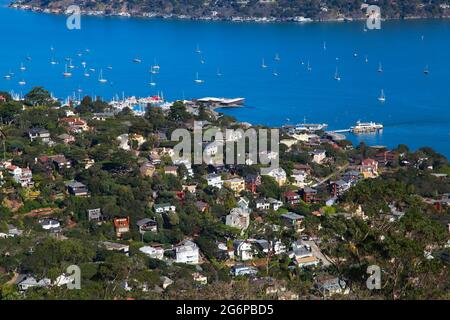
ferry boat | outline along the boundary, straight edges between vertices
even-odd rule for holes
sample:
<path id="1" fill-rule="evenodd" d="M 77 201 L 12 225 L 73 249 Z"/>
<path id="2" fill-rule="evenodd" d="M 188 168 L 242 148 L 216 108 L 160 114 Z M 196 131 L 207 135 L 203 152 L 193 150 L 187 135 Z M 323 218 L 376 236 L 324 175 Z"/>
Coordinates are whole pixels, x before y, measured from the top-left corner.
<path id="1" fill-rule="evenodd" d="M 378 131 L 383 129 L 384 127 L 382 124 L 373 122 L 363 122 L 357 121 L 356 125 L 351 127 L 350 131 L 355 134 L 364 133 L 378 132 Z"/>
<path id="2" fill-rule="evenodd" d="M 304 122 L 296 125 L 294 129 L 298 132 L 314 132 L 324 130 L 328 127 L 328 124 L 324 123 L 320 124 L 308 123 L 306 123 L 306 119 L 304 119 Z"/>

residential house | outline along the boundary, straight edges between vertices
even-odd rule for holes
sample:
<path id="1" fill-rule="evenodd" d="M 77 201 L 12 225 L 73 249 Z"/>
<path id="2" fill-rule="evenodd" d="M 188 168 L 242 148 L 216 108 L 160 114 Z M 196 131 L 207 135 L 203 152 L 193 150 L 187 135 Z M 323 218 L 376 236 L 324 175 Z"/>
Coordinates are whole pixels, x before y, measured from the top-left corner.
<path id="1" fill-rule="evenodd" d="M 326 297 L 330 297 L 337 294 L 346 295 L 349 293 L 349 289 L 347 286 L 345 281 L 335 277 L 327 276 L 329 277 L 323 277 L 316 280 L 315 286 L 322 296 Z"/>
<path id="2" fill-rule="evenodd" d="M 58 232 L 56 231 L 60 231 L 61 226 L 59 221 L 51 218 L 44 218 L 46 219 L 39 220 L 39 224 L 41 225 L 44 230 Z"/>
<path id="3" fill-rule="evenodd" d="M 164 169 L 164 174 L 168 175 L 170 174 L 176 176 L 178 175 L 177 171 L 177 167 L 175 166 L 165 166 Z"/>
<path id="4" fill-rule="evenodd" d="M 32 142 L 35 140 L 39 140 L 45 143 L 51 142 L 50 141 L 50 134 L 48 130 L 41 128 L 33 128 L 29 130 L 28 134 L 31 142 Z"/>
<path id="5" fill-rule="evenodd" d="M 235 208 L 231 209 L 230 214 L 226 216 L 226 225 L 243 230 L 247 229 L 250 223 L 250 214 L 248 211 L 241 208 Z"/>
<path id="6" fill-rule="evenodd" d="M 209 206 L 208 203 L 207 203 L 203 201 L 196 201 L 195 205 L 199 211 L 199 212 L 204 213 L 208 211 L 209 210 Z"/>
<path id="7" fill-rule="evenodd" d="M 287 204 L 292 206 L 295 205 L 299 204 L 301 201 L 301 197 L 298 193 L 298 192 L 289 191 L 282 193 L 282 196 Z"/>
<path id="8" fill-rule="evenodd" d="M 93 209 L 89 209 L 87 210 L 88 220 L 89 221 L 99 222 L 103 220 L 102 211 L 101 213 L 101 208 L 95 208 Z"/>
<path id="9" fill-rule="evenodd" d="M 294 263 L 298 266 L 302 268 L 307 267 L 314 267 L 318 265 L 319 265 L 320 261 L 313 253 L 311 247 L 307 244 L 306 244 L 301 241 L 297 241 L 292 244 L 293 251 L 289 255 L 294 258 Z"/>
<path id="10" fill-rule="evenodd" d="M 315 150 L 310 153 L 310 154 L 312 157 L 312 161 L 318 164 L 322 164 L 326 158 L 326 152 L 323 150 Z"/>
<path id="11" fill-rule="evenodd" d="M 261 185 L 262 181 L 261 176 L 260 174 L 247 174 L 249 175 L 245 176 L 245 186 L 247 190 L 253 193 L 256 193 L 257 189 L 258 186 Z"/>
<path id="12" fill-rule="evenodd" d="M 8 230 L 7 233 L 0 232 L 0 238 L 8 238 L 12 237 L 21 236 L 23 232 L 23 230 L 21 230 L 14 226 L 15 225 L 8 224 L 7 226 Z"/>
<path id="13" fill-rule="evenodd" d="M 270 208 L 275 211 L 279 210 L 279 207 L 280 209 L 283 205 L 283 202 L 279 200 L 272 198 L 268 198 L 268 201 L 270 205 Z"/>
<path id="14" fill-rule="evenodd" d="M 235 252 L 235 256 L 239 258 L 239 260 L 244 261 L 250 260 L 253 259 L 254 250 L 251 242 L 249 241 L 239 240 L 235 240 L 233 243 L 234 250 Z"/>
<path id="15" fill-rule="evenodd" d="M 5 168 L 7 169 L 9 174 L 13 176 L 13 180 L 22 187 L 31 187 L 35 184 L 34 183 L 32 179 L 32 171 L 28 168 L 21 168 L 17 166 L 13 165 L 10 165 Z"/>
<path id="16" fill-rule="evenodd" d="M 294 185 L 300 188 L 304 188 L 304 187 L 306 183 L 307 176 L 308 176 L 306 171 L 294 169 L 291 176 L 294 180 L 293 186 Z"/>
<path id="17" fill-rule="evenodd" d="M 144 162 L 140 167 L 140 172 L 142 176 L 147 177 L 152 177 L 155 171 L 156 170 L 154 165 L 153 164 L 149 162 Z"/>
<path id="18" fill-rule="evenodd" d="M 114 225 L 117 238 L 122 238 L 123 234 L 128 233 L 130 230 L 130 219 L 129 217 L 121 218 L 117 217 L 115 218 L 114 219 Z"/>
<path id="19" fill-rule="evenodd" d="M 175 247 L 176 259 L 177 263 L 198 264 L 200 261 L 199 249 L 197 245 L 193 242 L 190 240 L 185 240 L 179 245 Z"/>
<path id="20" fill-rule="evenodd" d="M 253 276 L 257 274 L 258 273 L 258 269 L 257 268 L 252 266 L 238 265 L 234 265 L 231 269 L 231 271 L 230 271 L 233 276 L 242 276 L 246 275 Z"/>
<path id="21" fill-rule="evenodd" d="M 301 232 L 305 229 L 302 225 L 304 218 L 304 216 L 296 214 L 297 213 L 288 212 L 290 213 L 282 214 L 281 217 L 282 221 L 284 225 L 289 227 L 293 227 L 296 232 Z"/>
<path id="22" fill-rule="evenodd" d="M 161 204 L 156 204 L 154 205 L 154 209 L 155 213 L 161 214 L 164 213 L 175 213 L 176 211 L 176 206 L 169 203 L 163 203 Z"/>
<path id="23" fill-rule="evenodd" d="M 44 278 L 38 281 L 37 281 L 35 277 L 28 275 L 19 275 L 19 276 L 15 282 L 17 286 L 19 291 L 22 292 L 26 291 L 31 288 L 36 287 L 49 287 L 51 284 L 51 280 L 47 278 Z"/>
<path id="24" fill-rule="evenodd" d="M 189 192 L 193 194 L 195 194 L 197 190 L 197 184 L 192 184 L 188 185 L 182 185 L 183 190 Z"/>
<path id="25" fill-rule="evenodd" d="M 115 251 L 126 254 L 127 256 L 129 253 L 129 245 L 120 243 L 105 241 L 99 243 L 107 250 L 110 251 Z"/>
<path id="26" fill-rule="evenodd" d="M 236 178 L 229 179 L 224 181 L 223 184 L 226 187 L 230 189 L 237 195 L 241 192 L 245 190 L 245 183 L 244 179 L 235 177 Z"/>
<path id="27" fill-rule="evenodd" d="M 74 143 L 76 139 L 75 138 L 75 137 L 66 133 L 65 133 L 58 136 L 57 137 L 59 140 L 65 144 L 67 144 Z"/>
<path id="28" fill-rule="evenodd" d="M 196 272 L 192 274 L 193 280 L 195 282 L 200 285 L 206 285 L 208 281 L 207 277 L 197 272 Z"/>
<path id="29" fill-rule="evenodd" d="M 309 187 L 305 187 L 302 191 L 302 197 L 304 202 L 309 204 L 313 203 L 317 203 L 319 201 L 317 197 L 317 190 L 314 189 Z"/>
<path id="30" fill-rule="evenodd" d="M 79 196 L 81 197 L 88 196 L 89 194 L 89 192 L 87 186 L 80 182 L 76 181 L 66 182 L 66 187 L 69 193 L 75 196 Z"/>
<path id="31" fill-rule="evenodd" d="M 287 180 L 287 176 L 285 170 L 280 167 L 281 168 L 275 168 L 270 171 L 264 175 L 266 175 L 269 176 L 275 179 L 279 186 L 281 186 L 285 185 Z"/>
<path id="32" fill-rule="evenodd" d="M 395 153 L 391 151 L 385 151 L 378 153 L 374 156 L 374 160 L 378 162 L 379 164 L 384 166 L 391 165 L 398 163 L 398 158 L 399 158 L 398 154 Z"/>
<path id="33" fill-rule="evenodd" d="M 139 251 L 150 257 L 150 258 L 162 260 L 164 256 L 164 250 L 162 247 L 158 246 L 144 246 L 140 248 L 139 247 Z"/>
<path id="34" fill-rule="evenodd" d="M 332 181 L 330 183 L 330 189 L 334 197 L 338 197 L 343 195 L 346 191 L 350 189 L 351 185 L 350 183 L 345 181 L 341 179 L 342 180 Z"/>
<path id="35" fill-rule="evenodd" d="M 217 187 L 215 188 L 221 189 L 223 185 L 223 182 L 221 176 L 217 174 L 208 174 L 206 177 L 207 182 L 208 186 Z"/>
<path id="36" fill-rule="evenodd" d="M 270 206 L 270 204 L 267 199 L 262 198 L 255 200 L 255 205 L 257 210 L 269 210 Z"/>
<path id="37" fill-rule="evenodd" d="M 89 130 L 89 126 L 88 126 L 86 121 L 78 117 L 69 117 L 61 119 L 61 122 L 69 127 L 69 131 L 70 131 L 74 133 L 80 133 Z"/>
<path id="38" fill-rule="evenodd" d="M 362 174 L 365 179 L 370 178 L 374 178 L 378 177 L 378 163 L 376 160 L 369 158 L 363 160 L 360 167 L 360 170 Z"/>
<path id="39" fill-rule="evenodd" d="M 150 232 L 157 233 L 158 230 L 157 223 L 155 220 L 148 218 L 143 218 L 145 219 L 138 220 L 136 223 L 137 227 L 138 225 L 139 231 L 142 235 L 143 234 L 146 232 Z"/>

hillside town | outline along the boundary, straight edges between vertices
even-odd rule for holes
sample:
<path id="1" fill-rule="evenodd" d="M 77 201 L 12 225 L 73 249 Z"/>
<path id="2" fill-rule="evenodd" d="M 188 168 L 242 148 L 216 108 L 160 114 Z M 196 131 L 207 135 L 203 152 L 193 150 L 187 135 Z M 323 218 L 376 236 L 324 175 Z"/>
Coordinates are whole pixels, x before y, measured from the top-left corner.
<path id="1" fill-rule="evenodd" d="M 0 299 L 275 299 L 284 300 L 317 299 L 449 299 L 450 222 L 450 165 L 445 157 L 426 147 L 413 151 L 403 144 L 394 149 L 356 145 L 320 130 L 298 130 L 288 126 L 280 128 L 279 152 L 265 152 L 264 157 L 279 158 L 279 167 L 262 174 L 261 164 L 248 161 L 244 164 L 194 163 L 188 160 L 174 160 L 176 142 L 171 139 L 173 131 L 181 128 L 193 132 L 194 122 L 201 122 L 204 130 L 214 127 L 246 130 L 255 127 L 218 112 L 202 100 L 163 103 L 145 99 L 145 108 L 134 108 L 87 97 L 78 102 L 60 103 L 41 87 L 36 87 L 20 100 L 5 92 L 0 93 L 1 142 L 0 167 Z M 376 265 L 382 270 L 382 287 L 374 290 L 367 286 L 367 267 Z M 72 281 L 66 270 L 74 264 L 81 269 L 81 288 L 71 290 L 66 285 Z M 205 153 L 215 156 L 221 141 L 206 141 L 201 142 Z M 244 135 L 229 135 L 224 140 L 235 142 L 246 139 Z"/>

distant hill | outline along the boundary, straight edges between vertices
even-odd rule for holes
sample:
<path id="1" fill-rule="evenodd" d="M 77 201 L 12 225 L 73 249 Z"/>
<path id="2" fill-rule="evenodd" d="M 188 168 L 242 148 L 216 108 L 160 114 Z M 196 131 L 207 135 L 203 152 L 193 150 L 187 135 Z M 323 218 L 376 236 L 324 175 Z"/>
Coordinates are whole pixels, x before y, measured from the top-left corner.
<path id="1" fill-rule="evenodd" d="M 79 5 L 84 13 L 103 15 L 148 16 L 169 17 L 192 19 L 213 19 L 228 20 L 238 17 L 245 19 L 259 20 L 265 18 L 272 20 L 291 20 L 299 17 L 303 17 L 315 20 L 364 19 L 365 15 L 365 9 L 366 1 L 358 0 L 111 0 L 19 0 L 10 4 L 14 7 L 25 9 L 43 11 L 51 13 L 63 13 L 69 5 L 74 4 Z M 437 18 L 450 16 L 448 1 L 444 0 L 401 0 L 374 0 L 369 2 L 381 6 L 382 17 L 388 19 L 415 18 Z"/>

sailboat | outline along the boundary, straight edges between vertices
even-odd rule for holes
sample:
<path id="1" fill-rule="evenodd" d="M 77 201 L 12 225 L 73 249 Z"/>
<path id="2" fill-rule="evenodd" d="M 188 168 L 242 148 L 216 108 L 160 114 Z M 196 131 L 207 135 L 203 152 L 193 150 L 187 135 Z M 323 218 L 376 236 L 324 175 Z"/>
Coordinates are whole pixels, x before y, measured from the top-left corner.
<path id="1" fill-rule="evenodd" d="M 204 81 L 204 80 L 199 79 L 198 72 L 196 74 L 196 79 L 194 80 L 195 82 L 200 84 L 205 82 Z"/>
<path id="2" fill-rule="evenodd" d="M 216 73 L 217 77 L 221 77 L 222 75 L 222 73 L 221 73 L 219 68 L 217 68 L 217 72 Z"/>
<path id="3" fill-rule="evenodd" d="M 384 95 L 384 91 L 382 88 L 380 96 L 378 99 L 380 102 L 385 102 L 386 100 L 385 93 Z"/>
<path id="4" fill-rule="evenodd" d="M 423 71 L 425 75 L 428 75 L 429 73 L 429 69 L 428 65 L 427 65 L 424 70 L 425 71 Z"/>
<path id="5" fill-rule="evenodd" d="M 90 77 L 90 74 L 85 70 L 83 75 L 86 77 Z"/>
<path id="6" fill-rule="evenodd" d="M 22 80 L 17 83 L 22 86 L 26 84 L 25 80 Z"/>
<path id="7" fill-rule="evenodd" d="M 7 74 L 3 77 L 7 80 L 10 80 L 11 79 L 11 75 L 9 74 Z"/>
<path id="8" fill-rule="evenodd" d="M 199 54 L 201 53 L 201 51 L 198 44 L 197 44 L 195 52 Z"/>
<path id="9" fill-rule="evenodd" d="M 103 78 L 102 68 L 100 71 L 99 80 L 97 80 L 101 83 L 106 83 L 107 81 L 107 80 Z"/>
<path id="10" fill-rule="evenodd" d="M 86 68 L 87 63 L 84 61 L 82 61 L 81 64 L 83 67 L 84 68 Z"/>
<path id="11" fill-rule="evenodd" d="M 336 81 L 340 81 L 341 79 L 341 77 L 340 77 L 338 72 L 338 68 L 336 68 L 336 70 L 334 78 Z"/>
<path id="12" fill-rule="evenodd" d="M 65 68 L 65 72 L 63 74 L 64 77 L 71 77 L 72 75 L 72 73 L 68 71 L 68 67 L 66 63 Z"/>
<path id="13" fill-rule="evenodd" d="M 277 71 L 275 70 L 274 69 L 273 74 L 274 76 L 278 76 L 279 75 Z"/>
<path id="14" fill-rule="evenodd" d="M 27 53 L 26 60 L 31 61 L 32 59 L 32 57 L 28 54 Z"/>
<path id="15" fill-rule="evenodd" d="M 327 49 L 327 45 L 325 41 L 323 44 L 323 48 L 325 52 Z"/>
<path id="16" fill-rule="evenodd" d="M 143 61 L 139 58 L 137 57 L 133 59 L 133 62 L 136 63 L 140 63 Z"/>
<path id="17" fill-rule="evenodd" d="M 274 58 L 275 61 L 280 61 L 281 60 L 279 54 L 277 53 Z"/>
<path id="18" fill-rule="evenodd" d="M 383 68 L 381 62 L 379 63 L 378 72 L 381 73 L 383 72 Z"/>
<path id="19" fill-rule="evenodd" d="M 72 59 L 69 59 L 69 63 L 68 68 L 70 69 L 74 69 L 75 67 L 72 63 Z"/>
<path id="20" fill-rule="evenodd" d="M 23 64 L 22 62 L 20 68 L 21 71 L 25 71 L 26 69 L 26 68 Z"/>
<path id="21" fill-rule="evenodd" d="M 263 58 L 262 61 L 261 67 L 263 68 L 267 68 L 267 64 L 266 66 L 265 61 Z"/>
<path id="22" fill-rule="evenodd" d="M 156 86 L 156 82 L 154 82 L 152 75 L 151 78 L 149 85 L 150 83 L 150 86 Z"/>
<path id="23" fill-rule="evenodd" d="M 368 63 L 369 62 L 368 57 L 367 55 L 365 58 L 365 62 Z"/>
<path id="24" fill-rule="evenodd" d="M 200 63 L 203 64 L 205 63 L 205 61 L 203 57 L 201 55 L 200 59 Z"/>
<path id="25" fill-rule="evenodd" d="M 54 60 L 53 56 L 50 63 L 51 65 L 55 65 L 58 63 Z"/>

